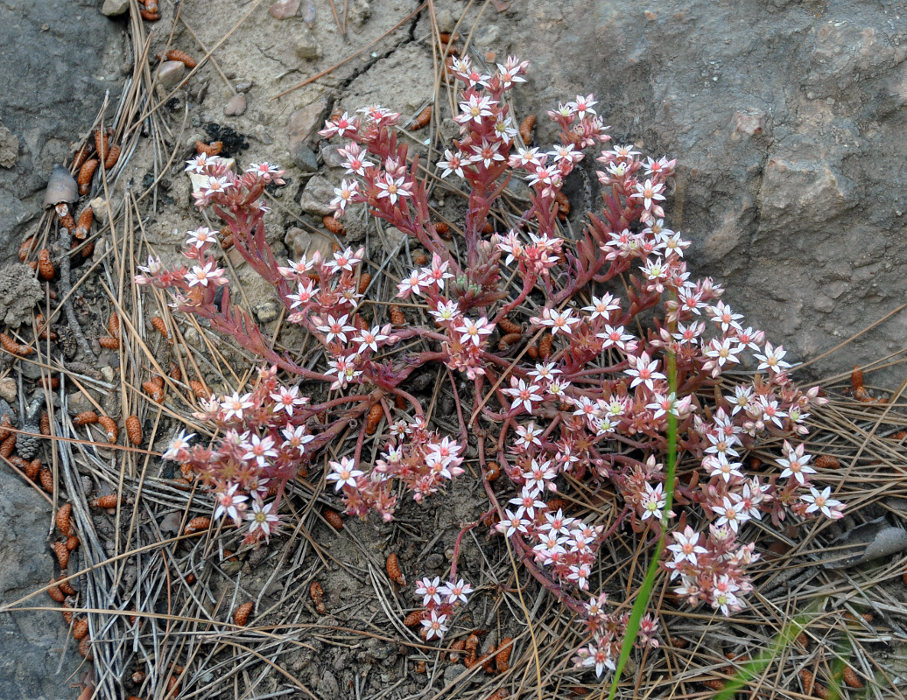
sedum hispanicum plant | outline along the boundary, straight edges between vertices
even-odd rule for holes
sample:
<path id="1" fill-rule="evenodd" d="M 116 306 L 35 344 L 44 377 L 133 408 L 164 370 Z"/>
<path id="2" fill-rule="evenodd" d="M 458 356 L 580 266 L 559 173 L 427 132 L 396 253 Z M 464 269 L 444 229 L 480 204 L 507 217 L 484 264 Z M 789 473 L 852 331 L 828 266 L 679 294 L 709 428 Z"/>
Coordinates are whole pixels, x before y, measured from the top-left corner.
<path id="1" fill-rule="evenodd" d="M 217 431 L 210 445 L 178 435 L 165 455 L 210 489 L 218 515 L 247 528 L 247 542 L 266 540 L 278 530 L 285 485 L 358 421 L 356 433 L 324 475 L 353 516 L 374 512 L 389 522 L 404 495 L 419 502 L 463 476 L 470 435 L 486 436 L 473 445 L 488 499 L 488 519 L 532 576 L 578 616 L 585 636 L 575 662 L 601 676 L 616 665 L 629 616 L 593 585 L 597 553 L 606 537 L 629 530 L 641 537 L 667 535 L 662 568 L 689 607 L 707 606 L 727 616 L 743 608 L 752 586 L 747 570 L 756 559 L 749 521 L 841 517 L 842 504 L 813 484 L 810 457 L 798 442 L 811 406 L 823 403 L 816 388 L 803 392 L 791 382 L 784 348 L 768 342 L 721 298 L 723 289 L 711 279 L 690 280 L 685 257 L 689 242 L 666 224 L 663 207 L 675 160 L 645 158 L 630 145 L 611 145 L 593 95 L 579 96 L 547 113 L 559 130 L 559 142 L 549 149 L 520 145 L 506 93 L 523 80 L 528 64 L 512 58 L 486 74 L 463 59 L 454 59 L 449 70 L 462 85 L 456 117 L 461 133 L 436 165 L 440 177 L 461 179 L 469 190 L 464 219 L 452 228 L 462 240 L 454 247 L 433 217 L 418 159 L 398 137 L 399 115 L 377 105 L 329 119 L 320 135 L 341 140 L 346 175 L 331 204 L 338 219 L 360 207 L 408 235 L 427 252 L 427 264 L 412 270 L 398 285 L 397 296 L 420 312 L 389 319 L 385 305 L 369 303 L 360 290 L 365 250 L 342 249 L 279 262 L 266 242 L 264 188 L 282 184 L 280 168 L 263 162 L 236 174 L 223 160 L 199 155 L 186 168 L 208 179 L 195 195 L 197 206 L 223 219 L 238 252 L 273 288 L 291 323 L 302 327 L 324 349 L 320 366 L 309 368 L 277 349 L 246 312 L 233 303 L 216 236 L 204 227 L 190 232 L 185 246 L 186 266 L 168 270 L 151 258 L 136 281 L 170 291 L 175 309 L 198 317 L 261 358 L 263 367 L 251 391 L 203 399 L 199 416 Z M 442 436 L 427 424 L 424 400 L 408 389 L 413 372 L 435 364 L 464 379 L 469 390 L 454 394 L 459 434 Z M 594 148 L 603 206 L 588 215 L 579 239 L 565 239 L 560 222 L 563 181 Z M 447 582 L 424 578 L 417 583 L 425 639 L 441 638 L 472 587 L 456 575 L 458 546 Z M 618 506 L 607 523 L 577 516 L 558 495 L 566 476 L 613 492 Z M 509 182 L 522 178 L 531 195 L 525 211 L 498 213 L 502 228 L 489 217 Z M 776 463 L 748 470 L 740 456 L 766 435 L 784 437 Z M 679 478 L 673 486 L 673 508 L 665 513 L 668 415 L 675 421 Z M 658 626 L 653 615 L 640 620 L 635 645 L 658 646 Z M 676 390 L 669 389 L 665 358 L 675 357 Z M 367 439 L 380 445 L 375 461 L 362 456 Z"/>

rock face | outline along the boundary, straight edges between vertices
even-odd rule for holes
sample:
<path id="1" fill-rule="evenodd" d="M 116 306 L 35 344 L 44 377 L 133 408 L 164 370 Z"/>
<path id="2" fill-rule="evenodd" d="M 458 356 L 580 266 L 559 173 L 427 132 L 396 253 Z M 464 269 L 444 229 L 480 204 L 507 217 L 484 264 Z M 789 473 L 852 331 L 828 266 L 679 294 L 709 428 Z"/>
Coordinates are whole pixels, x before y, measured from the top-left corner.
<path id="1" fill-rule="evenodd" d="M 552 104 L 594 91 L 615 143 L 633 142 L 652 157 L 667 155 L 678 159 L 676 189 L 666 205 L 671 225 L 694 241 L 688 255 L 694 276 L 711 275 L 727 286 L 726 301 L 802 360 L 820 354 L 905 301 L 905 211 L 907 207 L 907 141 L 902 137 L 907 123 L 907 24 L 895 5 L 840 2 L 749 2 L 720 4 L 704 1 L 669 1 L 646 7 L 633 3 L 531 3 L 517 21 L 510 45 L 496 45 L 499 57 L 506 50 L 533 61 L 528 84 L 515 91 L 517 115 L 539 114 L 538 141 L 549 144 L 555 132 L 542 116 Z M 834 356 L 818 369 L 837 369 L 903 349 L 907 331 L 907 313 L 902 313 L 847 348 L 846 357 Z M 528 47 L 520 40 L 532 28 L 547 38 Z M 887 378 L 898 382 L 904 378 L 902 369 Z"/>
<path id="2" fill-rule="evenodd" d="M 0 263 L 13 259 L 22 233 L 28 222 L 42 213 L 40 198 L 53 165 L 62 162 L 70 153 L 69 146 L 93 121 L 108 88 L 114 98 L 119 94 L 121 77 L 119 61 L 126 53 L 122 30 L 116 23 L 101 15 L 94 3 L 75 4 L 61 0 L 42 1 L 12 0 L 0 8 L 0 43 L 3 47 L 4 60 L 0 64 L 0 122 L 11 135 L 4 138 L 0 149 L 3 159 L 0 169 Z"/>
<path id="3" fill-rule="evenodd" d="M 0 616 L 0 698 L 33 698 L 37 700 L 50 700 L 74 696 L 67 681 L 76 671 L 81 661 L 60 613 L 27 611 L 22 613 L 6 613 Z M 0 473 L 0 493 L 9 494 L 0 500 L 0 516 L 4 523 L 4 535 L 0 543 L 0 600 L 8 603 L 49 582 L 53 574 L 53 556 L 46 545 L 49 511 L 46 501 L 34 490 L 23 485 L 19 478 L 2 469 Z M 24 605 L 56 606 L 45 593 Z"/>

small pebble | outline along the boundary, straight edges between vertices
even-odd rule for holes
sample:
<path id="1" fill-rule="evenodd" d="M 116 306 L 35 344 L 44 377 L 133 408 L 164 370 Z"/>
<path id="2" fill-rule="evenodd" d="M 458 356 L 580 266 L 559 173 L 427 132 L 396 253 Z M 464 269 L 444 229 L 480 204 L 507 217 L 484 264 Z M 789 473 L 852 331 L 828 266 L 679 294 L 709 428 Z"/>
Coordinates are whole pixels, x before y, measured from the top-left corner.
<path id="1" fill-rule="evenodd" d="M 245 113 L 247 106 L 247 99 L 244 93 L 239 93 L 230 98 L 230 100 L 225 104 L 224 111 L 225 116 L 240 116 Z"/>
<path id="2" fill-rule="evenodd" d="M 269 14 L 279 20 L 283 20 L 295 16 L 298 12 L 301 0 L 277 0 L 268 10 Z"/>
<path id="3" fill-rule="evenodd" d="M 240 93 L 244 93 L 249 91 L 253 85 L 253 81 L 241 81 L 243 82 L 238 82 L 234 84 L 234 89 Z"/>
<path id="4" fill-rule="evenodd" d="M 102 15 L 110 17 L 122 15 L 128 10 L 129 4 L 129 0 L 104 0 L 101 10 Z"/>
<path id="5" fill-rule="evenodd" d="M 185 65 L 179 61 L 166 61 L 160 64 L 158 71 L 158 84 L 167 89 L 175 87 L 182 79 L 185 73 Z"/>
<path id="6" fill-rule="evenodd" d="M 11 404 L 14 403 L 17 393 L 17 385 L 16 380 L 10 377 L 0 379 L 0 397 Z"/>
<path id="7" fill-rule="evenodd" d="M 104 366 L 99 369 L 105 381 L 109 383 L 113 383 L 116 376 L 115 372 L 113 368 L 109 366 Z"/>

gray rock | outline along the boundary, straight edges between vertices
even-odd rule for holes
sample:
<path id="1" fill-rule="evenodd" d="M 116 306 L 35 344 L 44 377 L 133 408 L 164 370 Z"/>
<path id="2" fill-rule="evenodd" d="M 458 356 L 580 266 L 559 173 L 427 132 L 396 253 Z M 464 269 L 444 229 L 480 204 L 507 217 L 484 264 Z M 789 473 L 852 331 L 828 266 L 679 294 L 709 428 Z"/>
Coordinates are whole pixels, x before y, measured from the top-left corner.
<path id="1" fill-rule="evenodd" d="M 321 57 L 321 49 L 316 40 L 312 32 L 306 27 L 302 27 L 294 33 L 294 50 L 297 57 L 303 60 L 313 60 Z"/>
<path id="2" fill-rule="evenodd" d="M 41 286 L 30 267 L 19 262 L 7 264 L 0 271 L 0 318 L 3 324 L 11 328 L 17 328 L 24 323 L 30 322 L 34 305 L 43 298 L 43 292 Z"/>
<path id="3" fill-rule="evenodd" d="M 277 19 L 282 20 L 295 16 L 298 12 L 301 0 L 279 0 L 271 5 L 268 10 L 269 14 Z"/>
<path id="4" fill-rule="evenodd" d="M 0 380 L 0 398 L 1 398 L 10 404 L 14 403 L 17 395 L 17 383 L 15 379 L 11 377 L 6 377 Z"/>
<path id="5" fill-rule="evenodd" d="M 175 87 L 183 78 L 186 72 L 186 67 L 181 61 L 165 61 L 160 64 L 157 74 L 158 84 L 165 89 L 169 90 Z"/>
<path id="6" fill-rule="evenodd" d="M 346 158 L 338 152 L 344 147 L 340 144 L 326 144 L 321 147 L 320 154 L 321 158 L 326 166 L 331 167 L 341 167 L 346 160 Z"/>
<path id="7" fill-rule="evenodd" d="M 102 14 L 109 17 L 118 16 L 123 14 L 128 10 L 129 4 L 128 0 L 104 0 L 101 10 Z"/>
<path id="8" fill-rule="evenodd" d="M 10 130 L 0 123 L 0 167 L 5 168 L 12 168 L 16 163 L 18 156 L 19 140 Z"/>
<path id="9" fill-rule="evenodd" d="M 244 114 L 247 108 L 247 100 L 246 95 L 240 92 L 229 99 L 224 108 L 224 112 L 225 116 L 240 116 Z"/>
<path id="10" fill-rule="evenodd" d="M 324 258 L 330 256 L 332 243 L 330 238 L 326 235 L 314 234 L 297 227 L 291 227 L 283 239 L 289 253 L 294 259 L 298 259 L 302 254 L 307 254 L 310 258 L 317 251 L 321 253 Z"/>
<path id="11" fill-rule="evenodd" d="M 315 175 L 308 182 L 302 193 L 300 204 L 303 211 L 309 213 L 320 216 L 332 214 L 333 210 L 330 206 L 330 202 L 334 197 L 334 189 L 336 185 L 326 178 L 320 175 Z"/>
<path id="12" fill-rule="evenodd" d="M 292 156 L 294 164 L 305 173 L 311 173 L 318 171 L 318 161 L 316 156 L 312 150 L 306 144 L 299 144 L 293 152 Z"/>
<path id="13" fill-rule="evenodd" d="M 73 690 L 67 686 L 69 679 L 75 675 L 81 661 L 69 636 L 68 629 L 59 613 L 51 611 L 30 611 L 0 615 L 0 698 L 71 698 Z M 0 543 L 0 560 L 5 564 L 0 569 L 0 599 L 9 603 L 48 583 L 54 574 L 53 559 L 45 541 L 49 511 L 46 501 L 33 489 L 4 468 L 0 473 L 0 518 L 4 531 Z M 41 598 L 33 601 L 41 605 L 56 605 L 43 593 Z"/>
<path id="14" fill-rule="evenodd" d="M 242 93 L 246 93 L 251 89 L 254 84 L 252 81 L 242 81 L 234 84 L 234 88 L 237 92 Z"/>
<path id="15" fill-rule="evenodd" d="M 665 0 L 647 18 L 633 3 L 598 4 L 569 0 L 536 6 L 510 23 L 496 16 L 502 39 L 546 26 L 546 43 L 534 47 L 528 82 L 513 90 L 517 121 L 531 112 L 539 116 L 535 141 L 545 147 L 554 141 L 557 129 L 542 115 L 559 102 L 593 92 L 615 143 L 633 143 L 646 155 L 678 158 L 676 188 L 666 203 L 667 223 L 693 242 L 686 256 L 693 277 L 712 276 L 726 287 L 725 300 L 773 342 L 785 344 L 789 360 L 802 360 L 826 350 L 896 307 L 905 297 L 904 213 L 907 209 L 907 142 L 903 137 L 903 117 L 907 96 L 903 76 L 907 30 L 888 6 L 837 2 L 816 13 L 804 12 L 802 4 L 745 2 L 719 7 L 705 0 Z M 907 314 L 902 313 L 812 367 L 816 377 L 901 350 L 907 333 Z M 593 185 L 592 197 L 574 208 L 587 208 L 598 199 L 592 157 L 582 164 Z M 834 298 L 824 290 L 833 281 L 847 288 Z M 897 384 L 904 378 L 895 371 L 878 381 Z M 689 36 L 714 37 L 706 43 L 689 42 Z"/>
<path id="16" fill-rule="evenodd" d="M 41 213 L 41 199 L 53 163 L 64 162 L 71 154 L 70 146 L 88 126 L 84 123 L 96 114 L 107 89 L 113 97 L 119 94 L 121 75 L 119 70 L 121 57 L 128 53 L 121 27 L 101 15 L 94 6 L 73 4 L 65 0 L 44 0 L 40 2 L 13 0 L 4 5 L 3 20 L 0 24 L 0 43 L 3 47 L 3 59 L 0 63 L 0 93 L 3 97 L 0 119 L 5 127 L 17 137 L 17 157 L 12 165 L 0 170 L 0 264 L 13 260 L 27 222 Z M 3 148 L 3 159 L 9 163 L 8 150 Z"/>
<path id="17" fill-rule="evenodd" d="M 295 110 L 289 117 L 287 128 L 288 145 L 291 152 L 299 145 L 310 140 L 323 125 L 327 115 L 328 103 L 324 98 L 320 98 L 299 109 Z"/>

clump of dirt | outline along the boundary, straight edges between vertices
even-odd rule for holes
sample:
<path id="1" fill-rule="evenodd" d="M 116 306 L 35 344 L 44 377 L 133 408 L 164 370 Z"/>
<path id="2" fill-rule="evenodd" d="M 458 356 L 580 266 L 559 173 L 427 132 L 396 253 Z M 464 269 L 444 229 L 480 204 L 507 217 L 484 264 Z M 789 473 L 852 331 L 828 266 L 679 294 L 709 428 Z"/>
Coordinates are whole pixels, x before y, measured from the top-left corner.
<path id="1" fill-rule="evenodd" d="M 31 320 L 33 306 L 40 301 L 43 295 L 40 283 L 36 280 L 34 272 L 29 266 L 19 263 L 11 263 L 0 269 L 0 318 L 5 326 L 14 329 Z"/>

